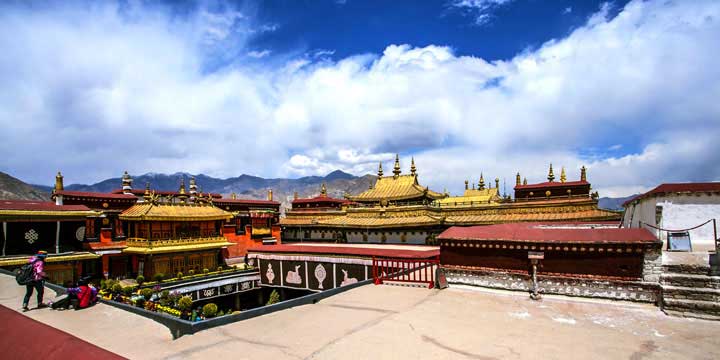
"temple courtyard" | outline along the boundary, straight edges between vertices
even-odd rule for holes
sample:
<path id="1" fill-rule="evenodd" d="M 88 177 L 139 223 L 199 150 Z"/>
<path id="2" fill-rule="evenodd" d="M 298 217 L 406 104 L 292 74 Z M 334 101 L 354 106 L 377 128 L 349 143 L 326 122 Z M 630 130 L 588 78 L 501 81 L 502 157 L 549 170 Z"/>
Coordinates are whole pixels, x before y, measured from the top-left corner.
<path id="1" fill-rule="evenodd" d="M 519 359 L 534 358 L 557 359 L 581 358 L 672 359 L 720 359 L 720 322 L 666 316 L 654 306 L 622 302 L 593 301 L 549 296 L 540 301 L 531 301 L 526 294 L 480 290 L 466 287 L 457 287 L 441 290 L 385 285 L 367 285 L 345 292 L 312 305 L 301 306 L 189 335 L 173 340 L 167 328 L 151 320 L 102 304 L 80 311 L 31 310 L 23 315 L 70 334 L 106 350 L 131 359 L 228 358 L 281 359 L 396 359 L 400 358 L 455 359 Z M 0 305 L 18 312 L 24 291 L 10 276 L 0 275 Z M 46 300 L 54 293 L 46 288 Z M 27 338 L 28 343 L 44 340 Z M 29 343 L 16 346 L 33 346 Z"/>

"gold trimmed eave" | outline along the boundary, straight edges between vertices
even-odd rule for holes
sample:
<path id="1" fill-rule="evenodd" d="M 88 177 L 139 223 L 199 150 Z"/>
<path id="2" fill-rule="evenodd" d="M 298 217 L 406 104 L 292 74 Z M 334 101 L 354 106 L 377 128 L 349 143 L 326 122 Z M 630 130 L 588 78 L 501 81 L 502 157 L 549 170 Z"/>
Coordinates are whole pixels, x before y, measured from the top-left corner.
<path id="1" fill-rule="evenodd" d="M 122 212 L 119 216 L 120 220 L 143 221 L 201 221 L 224 220 L 233 218 L 233 214 L 214 206 L 206 205 L 172 204 L 162 204 L 143 203 L 136 204 Z"/>
<path id="2" fill-rule="evenodd" d="M 229 242 L 219 242 L 217 243 L 208 243 L 192 245 L 181 245 L 158 247 L 150 248 L 129 246 L 121 251 L 124 253 L 133 254 L 156 254 L 191 251 L 200 251 L 204 250 L 219 249 L 236 244 Z"/>
<path id="3" fill-rule="evenodd" d="M 340 227 L 354 228 L 361 227 L 366 227 L 370 228 L 377 227 L 385 228 L 392 227 L 432 226 L 440 225 L 444 222 L 442 218 L 436 218 L 429 216 L 413 216 L 411 217 L 389 217 L 385 218 L 373 217 L 344 217 L 323 221 L 319 221 L 317 225 L 321 226 Z"/>
<path id="4" fill-rule="evenodd" d="M 197 238 L 185 239 L 157 240 L 150 240 L 139 238 L 131 238 L 126 241 L 127 247 L 123 249 L 123 253 L 138 254 L 155 254 L 190 251 L 197 251 L 224 248 L 235 244 L 227 241 L 223 236 L 218 237 Z"/>
<path id="5" fill-rule="evenodd" d="M 0 219 L 31 219 L 35 218 L 50 219 L 69 219 L 90 217 L 97 216 L 101 216 L 100 212 L 90 210 L 86 211 L 53 211 L 49 210 L 45 211 L 21 210 L 0 210 Z"/>
<path id="6" fill-rule="evenodd" d="M 79 252 L 81 253 L 76 253 L 64 255 L 55 255 L 49 254 L 45 261 L 47 263 L 52 263 L 69 261 L 90 260 L 99 258 L 101 256 L 93 253 L 85 252 Z M 24 255 L 26 256 L 0 259 L 0 266 L 17 266 L 26 264 L 32 255 Z"/>
<path id="7" fill-rule="evenodd" d="M 522 213 L 492 214 L 464 215 L 453 215 L 449 216 L 445 219 L 445 223 L 449 225 L 477 225 L 492 224 L 512 222 L 532 222 L 555 221 L 619 221 L 619 214 L 615 212 L 599 209 L 584 210 L 571 212 L 554 212 Z"/>

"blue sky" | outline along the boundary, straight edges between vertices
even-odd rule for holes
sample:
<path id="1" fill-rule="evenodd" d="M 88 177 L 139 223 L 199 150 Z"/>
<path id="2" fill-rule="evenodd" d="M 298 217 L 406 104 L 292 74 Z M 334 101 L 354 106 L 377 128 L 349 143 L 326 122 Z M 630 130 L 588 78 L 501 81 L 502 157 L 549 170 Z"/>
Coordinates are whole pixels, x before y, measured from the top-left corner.
<path id="1" fill-rule="evenodd" d="M 357 175 L 374 172 L 380 160 L 390 168 L 395 154 L 400 152 L 405 169 L 415 156 L 422 184 L 459 193 L 465 179 L 476 181 L 480 174 L 513 182 L 516 171 L 531 181 L 543 181 L 549 163 L 568 169 L 569 179 L 577 178 L 580 166 L 588 166 L 590 180 L 603 196 L 624 196 L 667 182 L 720 180 L 720 144 L 715 140 L 720 133 L 720 74 L 715 54 L 720 53 L 720 3 L 716 1 L 559 1 L 520 0 L 348 1 L 258 1 L 166 2 L 121 1 L 17 2 L 0 4 L 0 47 L 5 51 L 0 57 L 0 153 L 5 155 L 0 169 L 31 183 L 51 184 L 55 171 L 62 170 L 68 182 L 90 183 L 128 171 L 132 173 L 188 171 L 226 178 L 244 173 L 268 177 L 323 175 L 337 168 Z"/>

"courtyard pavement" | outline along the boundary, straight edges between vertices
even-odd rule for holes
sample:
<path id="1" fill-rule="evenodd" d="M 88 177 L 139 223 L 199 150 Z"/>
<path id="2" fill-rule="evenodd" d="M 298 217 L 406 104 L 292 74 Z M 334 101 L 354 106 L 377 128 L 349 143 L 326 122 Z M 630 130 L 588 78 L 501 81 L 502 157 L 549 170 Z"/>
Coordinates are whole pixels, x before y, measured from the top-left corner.
<path id="1" fill-rule="evenodd" d="M 441 290 L 383 285 L 367 285 L 337 295 L 313 305 L 301 306 L 186 336 L 173 341 L 166 327 L 147 319 L 103 304 L 81 311 L 32 310 L 24 315 L 73 335 L 122 356 L 133 359 L 235 358 L 240 359 L 512 359 L 720 359 L 720 322 L 668 317 L 653 306 L 619 302 L 607 302 L 548 297 L 538 302 L 529 300 L 526 294 L 482 291 L 473 288 L 457 287 Z M 11 277 L 0 274 L 0 304 L 18 311 L 24 289 L 16 285 Z"/>

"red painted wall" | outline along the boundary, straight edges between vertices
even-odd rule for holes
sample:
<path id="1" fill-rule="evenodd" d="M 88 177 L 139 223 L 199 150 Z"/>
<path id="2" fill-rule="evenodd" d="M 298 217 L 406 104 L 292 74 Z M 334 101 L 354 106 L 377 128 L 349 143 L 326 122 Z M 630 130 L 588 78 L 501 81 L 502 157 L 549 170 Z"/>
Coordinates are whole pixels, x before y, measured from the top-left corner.
<path id="1" fill-rule="evenodd" d="M 247 249 L 253 247 L 262 246 L 262 239 L 260 238 L 252 239 L 251 234 L 252 226 L 248 225 L 247 224 L 245 234 L 237 235 L 235 225 L 225 225 L 223 228 L 223 236 L 230 242 L 236 244 L 229 247 L 223 251 L 223 255 L 227 258 L 243 257 L 247 253 Z M 274 238 L 277 239 L 277 243 L 280 244 L 280 235 L 281 233 L 280 226 L 272 226 L 271 233 Z"/>

